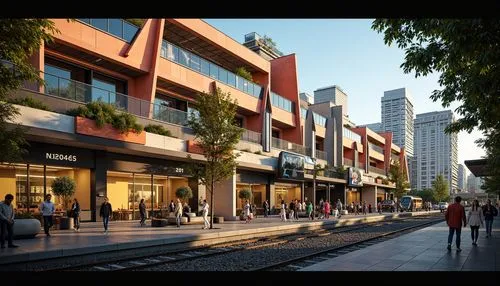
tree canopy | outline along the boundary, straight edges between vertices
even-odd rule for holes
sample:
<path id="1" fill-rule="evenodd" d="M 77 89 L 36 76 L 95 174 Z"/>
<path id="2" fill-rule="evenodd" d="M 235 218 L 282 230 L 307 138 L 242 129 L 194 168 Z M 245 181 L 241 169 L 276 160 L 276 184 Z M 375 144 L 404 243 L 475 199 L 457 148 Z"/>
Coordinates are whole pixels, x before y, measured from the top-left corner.
<path id="1" fill-rule="evenodd" d="M 415 72 L 415 77 L 425 76 L 433 72 L 440 72 L 439 83 L 443 88 L 432 92 L 431 99 L 435 101 L 441 101 L 443 107 L 449 107 L 451 103 L 458 101 L 461 105 L 454 110 L 462 117 L 445 128 L 447 133 L 463 131 L 470 132 L 476 127 L 484 134 L 484 139 L 475 141 L 487 150 L 488 165 L 491 175 L 486 181 L 485 188 L 491 192 L 499 192 L 500 186 L 500 121 L 500 18 L 484 18 L 480 19 L 376 19 L 373 23 L 372 28 L 379 33 L 384 32 L 384 42 L 389 45 L 395 42 L 398 47 L 405 50 L 405 60 L 401 65 L 405 73 Z"/>
<path id="2" fill-rule="evenodd" d="M 405 195 L 407 192 L 407 190 L 410 186 L 403 173 L 403 171 L 401 167 L 400 166 L 399 161 L 396 161 L 396 163 L 390 167 L 389 174 L 389 179 L 393 182 L 395 183 L 396 187 L 394 191 L 395 195 L 398 199 Z"/>
<path id="3" fill-rule="evenodd" d="M 201 165 L 196 165 L 191 169 L 195 176 L 199 179 L 201 184 L 205 185 L 211 196 L 211 228 L 213 228 L 213 217 L 215 207 L 214 200 L 215 184 L 224 180 L 232 176 L 236 169 L 237 164 L 235 160 L 238 155 L 233 152 L 243 132 L 243 129 L 235 125 L 235 116 L 238 102 L 231 100 L 230 93 L 226 93 L 218 88 L 210 93 L 202 93 L 197 96 L 197 99 L 193 106 L 197 111 L 197 115 L 191 114 L 188 119 L 188 124 L 192 129 L 195 135 L 195 140 L 200 148 L 207 161 L 207 162 Z"/>
<path id="4" fill-rule="evenodd" d="M 440 202 L 444 201 L 448 201 L 450 196 L 449 193 L 449 187 L 448 183 L 444 178 L 442 175 L 438 175 L 434 181 L 432 183 L 432 190 L 434 198 L 435 201 Z"/>
<path id="5" fill-rule="evenodd" d="M 23 128 L 19 125 L 13 128 L 7 127 L 7 122 L 12 120 L 19 115 L 18 111 L 12 104 L 8 102 L 11 91 L 18 89 L 26 82 L 35 82 L 39 84 L 43 83 L 38 71 L 29 63 L 29 59 L 34 52 L 38 50 L 43 42 L 49 42 L 53 39 L 52 35 L 58 31 L 53 22 L 47 19 L 7 19 L 0 19 L 0 146 L 2 146 L 2 152 L 0 152 L 0 161 L 5 162 L 11 162 L 20 160 L 27 144 L 24 138 Z"/>

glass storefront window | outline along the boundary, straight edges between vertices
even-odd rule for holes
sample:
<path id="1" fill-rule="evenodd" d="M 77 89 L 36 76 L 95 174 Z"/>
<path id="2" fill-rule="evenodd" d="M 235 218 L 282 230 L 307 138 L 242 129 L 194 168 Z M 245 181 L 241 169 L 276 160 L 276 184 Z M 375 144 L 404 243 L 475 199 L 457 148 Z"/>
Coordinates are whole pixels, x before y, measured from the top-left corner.
<path id="1" fill-rule="evenodd" d="M 275 184 L 274 201 L 274 207 L 278 209 L 282 208 L 281 207 L 281 201 L 284 200 L 288 206 L 291 200 L 298 199 L 296 200 L 301 200 L 301 189 L 300 185 L 283 183 L 277 183 Z"/>
<path id="2" fill-rule="evenodd" d="M 242 209 L 244 201 L 243 201 L 238 197 L 240 189 L 241 190 L 242 190 L 246 189 L 251 191 L 252 193 L 252 197 L 249 201 L 250 204 L 255 204 L 257 208 L 262 208 L 263 202 L 267 199 L 266 196 L 266 185 L 260 184 L 253 184 L 237 183 L 236 188 L 236 199 L 237 197 L 236 208 L 238 209 Z"/>
<path id="3" fill-rule="evenodd" d="M 90 220 L 90 170 L 86 169 L 51 166 L 45 166 L 45 186 L 44 183 L 44 165 L 29 165 L 29 194 L 28 191 L 28 177 L 26 164 L 12 164 L 10 165 L 0 164 L 0 197 L 4 198 L 7 193 L 15 195 L 13 204 L 17 211 L 26 211 L 29 205 L 30 211 L 37 213 L 40 204 L 44 199 L 44 188 L 47 194 L 52 194 L 52 202 L 55 204 L 56 212 L 64 212 L 66 208 L 60 198 L 56 196 L 52 193 L 51 185 L 55 178 L 64 176 L 68 176 L 76 181 L 76 189 L 73 197 L 79 200 L 82 211 L 82 220 Z"/>

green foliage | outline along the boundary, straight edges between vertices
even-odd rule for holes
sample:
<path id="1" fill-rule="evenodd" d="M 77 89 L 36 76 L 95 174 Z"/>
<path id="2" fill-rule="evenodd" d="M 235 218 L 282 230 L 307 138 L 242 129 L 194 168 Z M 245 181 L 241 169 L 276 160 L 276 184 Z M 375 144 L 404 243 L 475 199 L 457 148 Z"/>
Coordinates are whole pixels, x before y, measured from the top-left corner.
<path id="1" fill-rule="evenodd" d="M 404 49 L 406 54 L 405 59 L 401 66 L 405 73 L 415 72 L 415 77 L 424 76 L 436 72 L 440 74 L 439 83 L 443 89 L 433 91 L 431 99 L 435 101 L 441 100 L 443 107 L 448 107 L 457 100 L 461 105 L 455 110 L 461 118 L 446 127 L 446 132 L 451 133 L 462 131 L 470 132 L 477 127 L 483 134 L 485 138 L 475 141 L 486 150 L 489 176 L 486 180 L 484 187 L 488 192 L 498 194 L 500 187 L 500 56 L 500 18 L 480 18 L 475 19 L 378 19 L 373 22 L 372 29 L 384 33 L 384 42 L 389 45 L 396 43 L 399 48 Z"/>
<path id="2" fill-rule="evenodd" d="M 170 137 L 173 137 L 170 131 L 162 126 L 163 125 L 158 125 L 148 124 L 144 129 L 144 131 L 151 133 L 157 134 Z"/>
<path id="3" fill-rule="evenodd" d="M 224 93 L 219 87 L 211 93 L 204 93 L 198 94 L 197 99 L 194 104 L 194 108 L 199 112 L 198 116 L 189 116 L 188 120 L 188 124 L 192 129 L 195 135 L 195 139 L 202 151 L 206 159 L 206 163 L 199 165 L 191 165 L 190 171 L 199 179 L 200 183 L 206 186 L 207 190 L 211 195 L 212 208 L 210 208 L 211 214 L 211 227 L 213 229 L 215 184 L 224 180 L 234 174 L 237 164 L 235 160 L 239 154 L 233 152 L 244 130 L 234 125 L 233 122 L 236 114 L 237 102 L 231 100 L 229 93 Z"/>
<path id="4" fill-rule="evenodd" d="M 133 24 L 140 28 L 142 28 L 143 24 L 146 22 L 146 19 L 134 18 L 128 18 L 124 19 L 124 20 Z"/>
<path id="5" fill-rule="evenodd" d="M 449 187 L 448 182 L 444 179 L 442 175 L 438 175 L 434 181 L 432 183 L 432 191 L 434 196 L 434 200 L 438 202 L 444 201 L 448 201 L 450 196 L 449 195 Z"/>
<path id="6" fill-rule="evenodd" d="M 132 114 L 124 112 L 117 112 L 115 106 L 111 104 L 105 103 L 101 101 L 96 101 L 85 104 L 85 106 L 79 106 L 78 108 L 74 109 L 68 111 L 67 114 L 73 116 L 78 116 L 90 119 L 95 120 L 97 128 L 102 128 L 106 124 L 111 124 L 114 128 L 118 129 L 122 133 L 127 133 L 131 130 L 136 133 L 140 133 L 143 129 L 142 125 L 141 125 L 136 122 L 136 118 Z"/>
<path id="7" fill-rule="evenodd" d="M 385 178 L 382 178 L 382 184 L 387 185 L 389 185 L 389 180 Z"/>
<path id="8" fill-rule="evenodd" d="M 62 198 L 65 207 L 68 208 L 68 206 L 72 196 L 74 195 L 76 188 L 76 183 L 71 177 L 65 176 L 61 177 L 58 177 L 53 181 L 51 186 L 53 194 Z"/>
<path id="9" fill-rule="evenodd" d="M 34 213 L 28 212 L 16 212 L 15 214 L 15 218 L 16 220 L 21 219 L 35 219 L 34 215 L 32 214 Z"/>
<path id="10" fill-rule="evenodd" d="M 189 199 L 193 197 L 193 193 L 190 187 L 188 186 L 183 186 L 178 188 L 177 187 L 176 194 L 175 192 L 177 198 L 182 199 L 180 200 L 185 200 Z"/>
<path id="11" fill-rule="evenodd" d="M 22 98 L 11 98 L 7 101 L 10 103 L 25 106 L 43 110 L 50 111 L 51 111 L 51 109 L 41 101 L 37 99 L 30 97 L 26 97 Z"/>
<path id="12" fill-rule="evenodd" d="M 389 179 L 393 182 L 394 182 L 396 186 L 394 191 L 395 195 L 398 199 L 398 200 L 407 193 L 407 189 L 410 187 L 408 182 L 405 177 L 402 169 L 400 166 L 399 161 L 396 161 L 394 165 L 391 165 L 389 172 Z"/>
<path id="13" fill-rule="evenodd" d="M 40 45 L 44 42 L 51 42 L 53 39 L 53 34 L 58 32 L 53 22 L 47 19 L 0 18 L 0 145 L 2 149 L 0 153 L 0 162 L 18 161 L 22 160 L 22 155 L 26 153 L 27 142 L 24 138 L 24 128 L 20 125 L 16 125 L 12 128 L 7 128 L 7 121 L 13 120 L 19 113 L 17 109 L 13 107 L 11 103 L 7 102 L 11 92 L 18 89 L 26 82 L 34 82 L 42 85 L 43 81 L 40 77 L 39 72 L 29 63 L 29 59 L 35 51 L 39 51 Z"/>
<path id="14" fill-rule="evenodd" d="M 409 195 L 417 196 L 421 197 L 423 201 L 429 201 L 436 202 L 434 199 L 434 193 L 433 189 L 425 189 L 420 191 L 416 190 L 411 190 L 413 191 L 409 192 Z"/>
<path id="15" fill-rule="evenodd" d="M 277 49 L 277 45 L 272 38 L 266 35 L 263 35 L 260 39 L 260 43 L 274 52 L 280 56 L 283 56 L 283 53 Z"/>
<path id="16" fill-rule="evenodd" d="M 245 200 L 250 200 L 252 196 L 252 192 L 250 190 L 246 189 L 243 189 L 239 191 L 238 196 L 240 199 Z"/>
<path id="17" fill-rule="evenodd" d="M 249 81 L 253 81 L 252 74 L 243 67 L 238 67 L 235 71 L 236 75 L 237 75 L 243 78 L 248 80 Z"/>

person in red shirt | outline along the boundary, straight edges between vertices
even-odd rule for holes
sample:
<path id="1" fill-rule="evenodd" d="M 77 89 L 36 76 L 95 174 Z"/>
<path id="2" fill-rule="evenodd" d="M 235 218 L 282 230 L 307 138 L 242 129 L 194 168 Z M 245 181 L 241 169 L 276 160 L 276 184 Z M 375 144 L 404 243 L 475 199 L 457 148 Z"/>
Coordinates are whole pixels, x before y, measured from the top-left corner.
<path id="1" fill-rule="evenodd" d="M 446 221 L 449 227 L 448 245 L 446 249 L 451 250 L 451 245 L 453 238 L 454 233 L 456 232 L 456 242 L 457 252 L 461 252 L 460 245 L 461 231 L 462 223 L 463 221 L 463 226 L 466 227 L 466 221 L 465 208 L 460 204 L 461 200 L 460 196 L 455 197 L 455 203 L 449 206 L 445 214 Z"/>

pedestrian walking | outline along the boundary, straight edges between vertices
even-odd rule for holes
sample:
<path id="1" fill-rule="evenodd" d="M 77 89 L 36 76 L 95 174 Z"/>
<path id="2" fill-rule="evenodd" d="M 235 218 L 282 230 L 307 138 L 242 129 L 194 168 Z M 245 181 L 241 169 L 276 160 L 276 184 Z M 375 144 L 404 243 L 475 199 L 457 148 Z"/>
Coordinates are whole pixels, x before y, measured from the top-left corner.
<path id="1" fill-rule="evenodd" d="M 77 199 L 75 198 L 73 203 L 72 206 L 72 215 L 74 222 L 74 228 L 76 232 L 79 232 L 80 226 L 80 214 L 81 208 L 80 210 L 80 205 Z"/>
<path id="2" fill-rule="evenodd" d="M 209 204 L 208 204 L 206 200 L 207 199 L 203 200 L 203 204 L 202 213 L 204 222 L 204 226 L 203 229 L 208 229 L 210 227 L 210 223 L 208 219 Z"/>
<path id="3" fill-rule="evenodd" d="M 44 231 L 47 237 L 51 237 L 49 229 L 53 226 L 53 215 L 55 211 L 55 209 L 54 205 L 51 201 L 51 194 L 47 194 L 45 197 L 45 201 L 40 204 L 40 209 L 42 213 L 44 225 Z"/>
<path id="4" fill-rule="evenodd" d="M 280 215 L 281 221 L 286 221 L 286 205 L 284 200 L 282 200 L 281 203 L 281 208 Z"/>
<path id="5" fill-rule="evenodd" d="M 269 208 L 269 204 L 268 200 L 265 200 L 264 204 L 263 202 L 264 216 L 264 217 L 268 217 Z"/>
<path id="6" fill-rule="evenodd" d="M 343 209 L 343 204 L 342 204 L 340 199 L 338 199 L 337 202 L 338 218 L 341 218 L 341 213 Z"/>
<path id="7" fill-rule="evenodd" d="M 460 204 L 461 200 L 460 196 L 455 197 L 455 203 L 449 206 L 445 214 L 446 221 L 449 227 L 448 244 L 447 249 L 451 251 L 451 244 L 453 240 L 453 236 L 456 231 L 456 244 L 457 252 L 460 252 L 461 233 L 462 221 L 465 228 L 467 224 L 465 212 L 465 208 Z"/>
<path id="8" fill-rule="evenodd" d="M 294 218 L 295 208 L 295 204 L 294 200 L 291 200 L 290 204 L 289 205 L 289 218 L 291 222 Z"/>
<path id="9" fill-rule="evenodd" d="M 477 241 L 479 234 L 479 227 L 483 225 L 483 220 L 484 222 L 483 215 L 483 211 L 479 205 L 479 201 L 478 200 L 474 200 L 468 216 L 468 223 L 471 229 L 472 246 L 473 245 L 477 246 Z"/>
<path id="10" fill-rule="evenodd" d="M 314 220 L 313 207 L 312 203 L 309 201 L 306 206 L 306 215 L 312 220 Z"/>
<path id="11" fill-rule="evenodd" d="M 177 202 L 174 211 L 174 213 L 176 217 L 176 223 L 178 228 L 180 228 L 182 213 L 183 215 L 183 207 L 181 202 L 180 199 L 177 199 Z"/>
<path id="12" fill-rule="evenodd" d="M 12 194 L 6 194 L 4 201 L 0 202 L 0 240 L 1 248 L 5 248 L 5 239 L 7 236 L 8 248 L 15 248 L 19 246 L 13 244 L 13 230 L 15 222 L 15 215 L 14 210 L 12 204 L 14 197 Z"/>
<path id="13" fill-rule="evenodd" d="M 109 202 L 107 197 L 105 197 L 100 209 L 100 217 L 102 217 L 103 221 L 104 230 L 104 234 L 108 234 L 108 229 L 109 219 L 111 218 L 112 214 L 112 207 L 110 203 Z"/>
<path id="14" fill-rule="evenodd" d="M 494 217 L 498 215 L 498 210 L 491 204 L 491 200 L 489 199 L 488 198 L 486 205 L 483 206 L 483 213 L 486 226 L 486 236 L 487 238 L 491 237 L 492 225 Z"/>
<path id="15" fill-rule="evenodd" d="M 296 198 L 295 200 L 295 209 L 294 216 L 295 220 L 299 221 L 299 211 L 301 211 L 302 207 L 301 203 Z"/>
<path id="16" fill-rule="evenodd" d="M 329 219 L 330 211 L 330 205 L 329 201 L 325 201 L 324 204 L 324 210 L 325 218 L 328 219 Z"/>
<path id="17" fill-rule="evenodd" d="M 144 198 L 143 200 L 142 198 L 139 204 L 139 211 L 141 219 L 140 221 L 140 225 L 141 227 L 145 225 L 146 215 L 146 206 L 144 202 Z"/>
<path id="18" fill-rule="evenodd" d="M 365 216 L 367 213 L 367 208 L 366 201 L 363 201 L 362 208 L 362 212 Z"/>
<path id="19" fill-rule="evenodd" d="M 382 209 L 381 202 L 380 200 L 377 204 L 377 210 L 379 214 L 382 214 Z"/>

